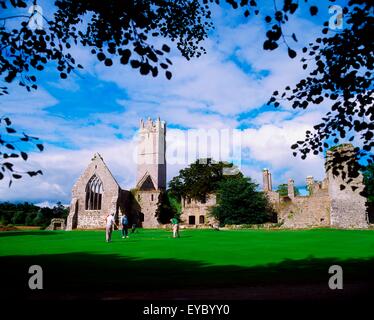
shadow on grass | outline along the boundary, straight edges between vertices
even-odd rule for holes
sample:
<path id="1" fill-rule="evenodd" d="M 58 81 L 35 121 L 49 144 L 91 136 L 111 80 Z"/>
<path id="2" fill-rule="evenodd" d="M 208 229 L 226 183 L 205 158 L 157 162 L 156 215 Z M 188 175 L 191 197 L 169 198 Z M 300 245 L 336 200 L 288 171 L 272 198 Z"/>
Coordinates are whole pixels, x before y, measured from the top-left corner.
<path id="1" fill-rule="evenodd" d="M 334 258 L 318 259 L 312 258 L 301 260 L 286 260 L 280 263 L 246 268 L 232 265 L 224 266 L 214 266 L 195 261 L 168 259 L 136 259 L 110 254 L 69 253 L 31 256 L 14 256 L 0 257 L 0 264 L 3 276 L 0 295 L 4 299 L 22 298 L 33 299 L 75 298 L 82 299 L 99 299 L 109 295 L 129 298 L 133 292 L 134 297 L 180 299 L 187 292 L 197 291 L 212 292 L 211 298 L 228 299 L 245 299 L 252 296 L 248 292 L 266 288 L 264 298 L 276 299 L 294 288 L 301 288 L 300 294 L 313 299 L 328 298 L 338 291 L 329 290 L 327 285 L 329 277 L 328 270 L 331 265 L 335 264 L 342 265 L 344 272 L 344 288 L 340 296 L 350 298 L 367 294 L 370 288 L 374 288 L 374 258 L 338 261 Z M 28 270 L 31 265 L 40 265 L 43 269 L 43 281 L 44 289 L 31 291 L 28 287 L 29 277 Z M 229 295 L 227 290 L 233 290 L 239 287 L 243 294 L 236 297 Z M 162 292 L 173 292 L 165 296 Z"/>
<path id="2" fill-rule="evenodd" d="M 22 236 L 26 236 L 30 235 L 35 236 L 48 236 L 60 234 L 59 233 L 55 231 L 51 231 L 41 230 L 39 231 L 8 231 L 0 232 L 0 237 Z"/>

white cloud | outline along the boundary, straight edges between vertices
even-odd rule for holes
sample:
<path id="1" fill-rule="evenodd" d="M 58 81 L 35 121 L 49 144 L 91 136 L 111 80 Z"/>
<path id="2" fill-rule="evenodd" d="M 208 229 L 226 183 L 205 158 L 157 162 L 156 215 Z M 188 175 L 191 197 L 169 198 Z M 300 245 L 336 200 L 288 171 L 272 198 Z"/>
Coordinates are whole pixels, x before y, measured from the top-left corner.
<path id="1" fill-rule="evenodd" d="M 54 203 L 58 201 L 65 203 L 70 203 L 71 190 L 75 182 L 82 173 L 89 163 L 94 153 L 98 152 L 103 156 L 104 160 L 117 180 L 121 187 L 129 189 L 135 185 L 135 179 L 136 165 L 133 157 L 134 147 L 133 140 L 125 142 L 114 143 L 77 150 L 70 150 L 51 147 L 44 152 L 39 154 L 31 153 L 27 163 L 17 163 L 19 171 L 24 171 L 34 169 L 41 169 L 44 174 L 31 178 L 26 175 L 22 179 L 13 181 L 12 187 L 8 188 L 7 184 L 2 183 L 0 186 L 0 198 L 6 200 L 17 200 L 42 202 L 47 200 Z"/>
<path id="2" fill-rule="evenodd" d="M 19 126 L 42 138 L 46 143 L 46 151 L 40 154 L 31 154 L 29 165 L 43 169 L 44 175 L 34 178 L 27 178 L 16 182 L 10 191 L 5 185 L 0 185 L 0 198 L 10 200 L 61 201 L 69 203 L 71 187 L 87 165 L 95 152 L 99 151 L 122 187 L 131 189 L 135 184 L 136 165 L 132 156 L 134 148 L 132 137 L 140 118 L 159 116 L 171 126 L 168 132 L 172 133 L 175 127 L 206 129 L 211 128 L 235 128 L 241 125 L 248 125 L 252 127 L 243 131 L 243 171 L 261 184 L 261 169 L 264 164 L 273 171 L 276 183 L 285 182 L 291 176 L 300 185 L 308 174 L 320 179 L 323 175 L 323 158 L 311 157 L 304 161 L 293 157 L 289 146 L 304 137 L 304 133 L 320 120 L 326 107 L 313 108 L 295 113 L 287 104 L 278 110 L 263 112 L 253 119 L 238 120 L 243 112 L 260 109 L 274 90 L 293 84 L 305 74 L 298 59 L 289 59 L 285 47 L 272 52 L 266 52 L 262 48 L 265 32 L 261 23 L 250 21 L 246 24 L 234 25 L 224 20 L 229 18 L 217 10 L 220 21 L 217 25 L 217 33 L 204 43 L 209 53 L 205 56 L 189 61 L 173 54 L 173 77 L 170 82 L 161 74 L 156 78 L 142 76 L 128 66 L 117 64 L 109 68 L 100 63 L 86 48 L 78 47 L 71 49 L 73 57 L 86 68 L 78 73 L 82 76 L 89 75 L 103 81 L 114 83 L 127 94 L 128 99 L 116 101 L 123 107 L 123 112 L 111 113 L 96 109 L 88 117 L 75 120 L 59 117 L 48 112 L 48 108 L 59 102 L 41 87 L 36 93 L 18 92 L 0 103 L 0 112 L 11 113 Z M 291 29 L 309 29 L 304 42 L 315 36 L 316 27 L 309 22 L 301 19 L 295 19 Z M 81 89 L 74 80 L 55 82 L 53 86 L 73 91 Z M 168 165 L 168 178 L 172 177 L 186 164 Z"/>
<path id="3" fill-rule="evenodd" d="M 20 115 L 34 116 L 36 115 L 40 116 L 46 114 L 45 109 L 58 103 L 58 100 L 42 88 L 30 92 L 26 91 L 23 87 L 20 87 L 16 84 L 12 84 L 8 86 L 10 94 L 1 97 L 0 102 L 0 115 L 6 115 L 11 114 L 19 116 Z"/>
<path id="4" fill-rule="evenodd" d="M 321 115 L 317 113 L 306 113 L 290 120 L 276 121 L 278 122 L 264 124 L 258 128 L 252 128 L 244 130 L 243 147 L 248 149 L 248 158 L 262 163 L 272 171 L 275 176 L 274 181 L 278 183 L 286 182 L 289 178 L 293 178 L 299 185 L 304 183 L 306 176 L 311 175 L 317 179 L 322 180 L 324 176 L 324 161 L 322 156 L 309 155 L 305 161 L 301 159 L 293 156 L 290 146 L 299 140 L 303 140 L 305 136 L 305 131 L 311 130 L 316 119 Z M 259 115 L 260 121 L 262 121 L 262 115 Z"/>

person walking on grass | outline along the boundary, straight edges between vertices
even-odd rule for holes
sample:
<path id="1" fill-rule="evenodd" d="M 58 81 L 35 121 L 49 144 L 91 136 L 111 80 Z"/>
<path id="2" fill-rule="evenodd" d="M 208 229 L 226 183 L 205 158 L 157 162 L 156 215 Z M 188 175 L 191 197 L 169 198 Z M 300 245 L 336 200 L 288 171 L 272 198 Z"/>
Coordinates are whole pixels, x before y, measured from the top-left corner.
<path id="1" fill-rule="evenodd" d="M 121 221 L 122 227 L 122 238 L 129 238 L 128 236 L 128 232 L 129 220 L 126 214 L 125 213 L 122 217 Z"/>
<path id="2" fill-rule="evenodd" d="M 174 217 L 169 221 L 171 221 L 173 232 L 173 238 L 180 237 L 179 228 L 179 222 L 178 218 Z"/>
<path id="3" fill-rule="evenodd" d="M 135 233 L 136 228 L 138 223 L 138 215 L 136 212 L 133 216 L 132 221 L 132 226 L 131 233 Z"/>
<path id="4" fill-rule="evenodd" d="M 114 213 L 110 213 L 106 218 L 106 242 L 111 242 L 111 238 L 113 229 L 113 226 L 116 225 L 118 227 L 115 222 L 114 215 Z"/>

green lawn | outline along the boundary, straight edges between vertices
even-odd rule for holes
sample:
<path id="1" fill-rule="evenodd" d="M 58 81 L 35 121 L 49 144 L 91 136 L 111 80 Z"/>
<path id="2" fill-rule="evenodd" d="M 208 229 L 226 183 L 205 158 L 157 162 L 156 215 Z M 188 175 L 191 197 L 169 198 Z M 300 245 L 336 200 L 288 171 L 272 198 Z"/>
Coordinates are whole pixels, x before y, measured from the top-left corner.
<path id="1" fill-rule="evenodd" d="M 104 291 L 129 291 L 210 288 L 223 288 L 241 286 L 281 284 L 291 284 L 300 285 L 314 283 L 326 283 L 328 266 L 339 263 L 343 268 L 347 282 L 371 283 L 374 265 L 374 231 L 342 230 L 325 229 L 296 231 L 239 230 L 235 231 L 183 230 L 179 239 L 171 239 L 171 232 L 166 230 L 139 230 L 135 235 L 130 234 L 130 239 L 122 239 L 118 231 L 113 232 L 113 243 L 106 243 L 104 231 L 39 231 L 5 232 L 0 233 L 0 265 L 8 274 L 3 284 L 9 291 L 27 294 L 26 284 L 28 265 L 37 264 L 43 266 L 45 281 L 45 292 L 58 293 L 83 292 L 93 294 Z"/>

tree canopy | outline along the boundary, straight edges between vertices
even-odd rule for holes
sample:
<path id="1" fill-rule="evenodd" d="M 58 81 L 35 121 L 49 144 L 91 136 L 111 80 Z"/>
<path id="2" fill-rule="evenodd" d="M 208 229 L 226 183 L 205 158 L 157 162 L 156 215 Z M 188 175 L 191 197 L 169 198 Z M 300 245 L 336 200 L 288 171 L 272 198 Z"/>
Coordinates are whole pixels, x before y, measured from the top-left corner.
<path id="1" fill-rule="evenodd" d="M 170 223 L 170 219 L 179 214 L 178 210 L 181 207 L 178 208 L 178 203 L 175 201 L 176 199 L 172 197 L 168 191 L 163 191 L 160 195 L 158 206 L 156 210 L 156 216 L 159 223 L 165 224 Z"/>
<path id="2" fill-rule="evenodd" d="M 202 43 L 213 26 L 211 6 L 227 3 L 234 9 L 241 8 L 244 16 L 259 15 L 262 8 L 253 0 L 172 0 L 103 1 L 91 0 L 55 0 L 53 16 L 45 17 L 37 5 L 38 1 L 1 0 L 0 53 L 0 78 L 9 83 L 17 80 L 20 85 L 30 91 L 37 88 L 37 72 L 44 70 L 48 63 L 53 62 L 63 80 L 75 69 L 83 68 L 70 52 L 73 45 L 88 47 L 98 60 L 109 67 L 113 65 L 113 58 L 118 57 L 121 64 L 128 65 L 144 75 L 158 76 L 161 70 L 169 80 L 172 76 L 170 69 L 172 62 L 168 57 L 171 48 L 166 43 L 174 42 L 181 55 L 187 59 L 206 53 Z M 373 0 L 350 0 L 342 9 L 346 28 L 339 30 L 329 30 L 329 22 L 324 23 L 321 36 L 304 48 L 301 59 L 304 68 L 311 68 L 309 75 L 293 87 L 287 86 L 283 92 L 275 91 L 268 102 L 277 107 L 284 101 L 291 102 L 294 108 L 307 108 L 312 104 L 328 103 L 331 107 L 321 123 L 314 126 L 314 131 L 307 131 L 305 139 L 291 146 L 296 157 L 299 153 L 304 160 L 309 153 L 317 154 L 323 152 L 332 144 L 338 143 L 340 139 L 358 140 L 357 145 L 362 144 L 362 149 L 357 148 L 358 157 L 365 157 L 370 165 L 374 158 L 372 153 L 374 124 L 372 72 L 373 68 L 373 46 L 371 34 L 373 22 Z M 281 44 L 287 47 L 289 58 L 294 58 L 299 55 L 292 47 L 292 42 L 298 42 L 299 34 L 286 35 L 284 27 L 301 7 L 307 7 L 311 17 L 318 15 L 318 6 L 310 1 L 283 0 L 273 2 L 273 13 L 262 16 L 267 26 L 266 39 L 263 44 L 264 50 L 276 50 Z M 2 86 L 0 94 L 8 94 L 7 86 Z M 29 5 L 34 5 L 28 14 L 24 13 Z M 9 20 L 16 20 L 20 24 L 9 23 Z M 35 20 L 44 26 L 35 25 Z M 30 22 L 34 23 L 34 28 L 30 28 Z M 328 0 L 333 4 L 336 0 Z"/>
<path id="3" fill-rule="evenodd" d="M 243 175 L 239 172 L 230 172 L 230 175 L 225 175 L 225 170 L 235 169 L 232 163 L 216 162 L 209 158 L 207 159 L 200 159 L 193 163 L 187 168 L 180 170 L 179 175 L 173 178 L 169 183 L 169 189 L 171 194 L 179 199 L 182 197 L 200 200 L 201 201 L 205 199 L 206 195 L 217 190 L 219 183 L 224 180 Z"/>
<path id="4" fill-rule="evenodd" d="M 6 226 L 10 224 L 16 225 L 39 226 L 43 228 L 47 227 L 49 225 L 52 218 L 62 218 L 66 219 L 68 215 L 68 209 L 63 206 L 61 202 L 57 202 L 53 208 L 44 207 L 40 207 L 26 202 L 22 203 L 15 204 L 13 203 L 5 202 L 0 204 L 0 226 Z"/>
<path id="5" fill-rule="evenodd" d="M 288 194 L 288 184 L 280 184 L 277 189 L 276 192 L 278 192 L 280 196 L 287 196 Z M 296 195 L 300 195 L 300 193 L 299 189 L 295 186 L 294 187 L 294 194 Z"/>
<path id="6" fill-rule="evenodd" d="M 28 161 L 28 150 L 36 149 L 40 151 L 40 152 L 44 150 L 44 146 L 39 140 L 39 138 L 31 136 L 25 133 L 19 133 L 13 128 L 11 120 L 7 117 L 1 117 L 0 122 L 0 181 L 7 178 L 9 182 L 10 187 L 14 179 L 21 179 L 24 174 L 32 177 L 43 174 L 41 170 L 37 170 L 23 171 L 16 166 L 14 160 Z"/>
<path id="7" fill-rule="evenodd" d="M 230 224 L 257 224 L 271 221 L 272 211 L 264 192 L 257 192 L 258 185 L 249 178 L 243 177 L 235 177 L 237 178 L 223 180 L 219 183 L 219 187 L 217 193 L 217 205 L 212 209 L 211 214 L 214 217 L 219 221 L 221 225 Z"/>
<path id="8" fill-rule="evenodd" d="M 351 0 L 343 10 L 344 14 L 344 23 L 348 26 L 340 32 L 334 32 L 328 28 L 329 24 L 325 21 L 322 33 L 326 35 L 318 38 L 302 50 L 305 55 L 301 60 L 305 70 L 309 65 L 311 70 L 308 77 L 301 80 L 292 90 L 288 85 L 282 94 L 275 90 L 269 102 L 278 107 L 283 99 L 292 102 L 292 107 L 305 109 L 312 104 L 320 104 L 324 102 L 331 105 L 330 111 L 322 118 L 322 122 L 314 126 L 314 132 L 307 131 L 305 140 L 296 142 L 292 147 L 295 157 L 299 151 L 304 160 L 311 151 L 316 155 L 341 141 L 346 139 L 350 141 L 357 140 L 363 144 L 362 149 L 356 148 L 358 158 L 367 158 L 369 165 L 374 159 L 372 151 L 374 144 L 374 134 L 373 79 L 374 57 L 373 53 L 372 28 L 374 24 L 373 9 L 374 5 L 373 1 Z M 353 171 L 358 172 L 359 166 Z"/>

